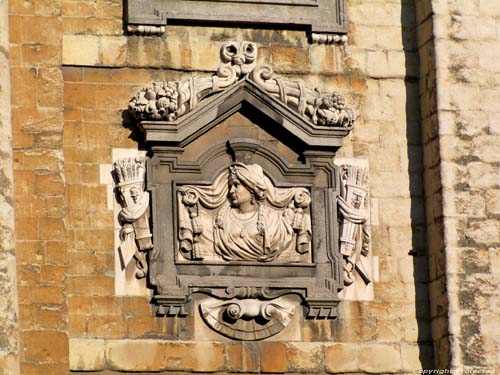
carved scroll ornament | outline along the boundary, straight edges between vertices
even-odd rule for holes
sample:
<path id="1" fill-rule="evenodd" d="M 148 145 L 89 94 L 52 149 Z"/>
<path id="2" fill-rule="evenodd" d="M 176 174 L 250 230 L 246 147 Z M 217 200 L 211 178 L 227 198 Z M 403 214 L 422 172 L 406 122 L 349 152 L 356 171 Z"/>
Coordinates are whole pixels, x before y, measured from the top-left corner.
<path id="1" fill-rule="evenodd" d="M 134 158 L 124 158 L 117 160 L 114 164 L 114 169 L 118 183 L 116 184 L 119 194 L 119 200 L 122 208 L 119 214 L 119 220 L 122 225 L 120 232 L 120 241 L 121 239 L 120 251 L 121 261 L 123 270 L 129 264 L 132 259 L 135 259 L 137 268 L 136 275 L 137 278 L 145 278 L 148 269 L 145 252 L 153 248 L 151 237 L 152 237 L 149 226 L 149 195 L 145 190 L 145 159 L 138 157 Z"/>
<path id="2" fill-rule="evenodd" d="M 340 252 L 343 256 L 344 260 L 344 285 L 349 287 L 355 280 L 355 272 L 359 275 L 366 284 L 371 283 L 371 266 L 368 265 L 368 259 L 370 235 L 366 225 L 368 217 L 367 201 L 368 193 L 368 169 L 353 165 L 341 165 L 340 184 L 340 195 L 337 199 L 340 219 L 341 223 L 340 228 Z"/>
<path id="3" fill-rule="evenodd" d="M 210 77 L 194 77 L 188 80 L 155 82 L 144 87 L 129 103 L 129 111 L 139 121 L 146 120 L 171 122 L 195 108 L 199 102 L 211 95 L 225 90 L 241 80 L 248 80 L 255 83 L 269 95 L 277 99 L 283 103 L 316 126 L 332 127 L 352 129 L 354 122 L 354 112 L 346 106 L 345 100 L 338 92 L 322 93 L 317 89 L 311 89 L 306 87 L 301 83 L 273 77 L 273 68 L 267 65 L 256 66 L 257 48 L 255 43 L 245 41 L 241 43 L 233 42 L 224 44 L 221 50 L 221 65 L 215 74 Z"/>
<path id="4" fill-rule="evenodd" d="M 288 261 L 299 261 L 301 255 L 310 253 L 311 225 L 308 209 L 311 201 L 309 192 L 304 188 L 276 188 L 264 174 L 262 168 L 256 164 L 233 163 L 228 169 L 217 178 L 211 186 L 200 186 L 188 185 L 180 187 L 178 191 L 179 211 L 179 245 L 181 254 L 187 259 L 192 260 L 248 261 L 271 262 L 286 254 Z"/>

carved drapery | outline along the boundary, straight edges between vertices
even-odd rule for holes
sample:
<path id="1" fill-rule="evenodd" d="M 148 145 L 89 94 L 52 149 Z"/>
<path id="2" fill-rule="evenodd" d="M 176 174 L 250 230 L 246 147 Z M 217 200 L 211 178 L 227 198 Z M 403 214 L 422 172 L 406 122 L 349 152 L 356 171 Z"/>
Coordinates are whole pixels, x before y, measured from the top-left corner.
<path id="1" fill-rule="evenodd" d="M 152 248 L 152 237 L 149 226 L 149 194 L 145 189 L 145 159 L 138 157 L 133 158 L 124 158 L 117 160 L 114 164 L 114 170 L 117 181 L 116 186 L 119 193 L 119 201 L 122 207 L 119 216 L 119 221 L 122 226 L 120 233 L 121 244 L 119 249 L 122 268 L 123 269 L 129 264 L 132 259 L 135 259 L 137 268 L 136 275 L 137 278 L 144 278 L 148 270 L 147 260 L 144 253 Z"/>

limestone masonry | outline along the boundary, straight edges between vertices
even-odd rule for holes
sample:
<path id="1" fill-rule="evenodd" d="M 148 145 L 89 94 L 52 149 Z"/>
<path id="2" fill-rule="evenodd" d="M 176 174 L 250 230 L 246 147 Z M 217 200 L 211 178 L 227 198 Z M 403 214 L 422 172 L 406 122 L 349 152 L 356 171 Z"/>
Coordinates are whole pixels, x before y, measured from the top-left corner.
<path id="1" fill-rule="evenodd" d="M 0 241 L 0 374 L 240 373 L 329 374 L 413 374 L 435 369 L 500 373 L 500 1 L 399 0 L 271 1 L 91 0 L 0 0 Z"/>

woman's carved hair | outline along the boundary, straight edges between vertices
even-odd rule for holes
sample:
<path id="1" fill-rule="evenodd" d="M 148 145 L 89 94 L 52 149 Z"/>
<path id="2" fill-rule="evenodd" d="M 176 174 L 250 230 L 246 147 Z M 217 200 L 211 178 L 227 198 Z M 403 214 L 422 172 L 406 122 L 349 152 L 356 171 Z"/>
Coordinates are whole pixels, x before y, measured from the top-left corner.
<path id="1" fill-rule="evenodd" d="M 238 180 L 260 201 L 264 200 L 266 196 L 267 187 L 263 171 L 261 166 L 256 164 L 251 164 L 247 165 L 242 163 L 237 162 L 232 164 L 229 168 L 229 181 L 234 180 Z"/>

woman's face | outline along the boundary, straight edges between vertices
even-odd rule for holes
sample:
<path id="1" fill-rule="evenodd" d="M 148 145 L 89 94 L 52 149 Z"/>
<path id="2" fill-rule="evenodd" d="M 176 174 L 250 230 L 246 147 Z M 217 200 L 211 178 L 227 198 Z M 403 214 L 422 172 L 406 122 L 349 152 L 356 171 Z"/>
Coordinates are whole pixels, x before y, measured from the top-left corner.
<path id="1" fill-rule="evenodd" d="M 244 206 L 251 205 L 252 197 L 252 193 L 238 180 L 229 180 L 229 193 L 228 195 L 231 206 L 236 207 L 242 208 Z"/>

